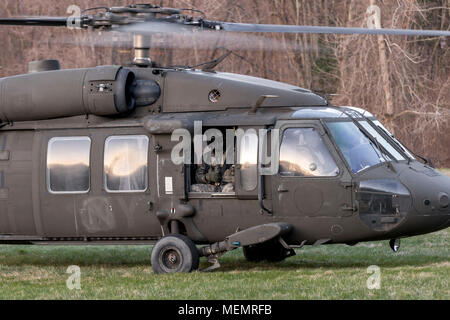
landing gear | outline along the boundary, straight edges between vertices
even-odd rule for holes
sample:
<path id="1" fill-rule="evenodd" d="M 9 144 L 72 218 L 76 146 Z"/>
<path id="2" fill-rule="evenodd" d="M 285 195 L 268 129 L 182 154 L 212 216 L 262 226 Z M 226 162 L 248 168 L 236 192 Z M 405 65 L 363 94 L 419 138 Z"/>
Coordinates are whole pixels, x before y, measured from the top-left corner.
<path id="1" fill-rule="evenodd" d="M 194 242 L 185 236 L 178 234 L 171 234 L 160 239 L 153 248 L 151 255 L 151 262 L 154 272 L 158 274 L 163 273 L 174 273 L 179 272 L 188 273 L 198 269 L 199 265 L 199 254 Z"/>
<path id="2" fill-rule="evenodd" d="M 401 240 L 399 239 L 391 239 L 389 242 L 389 244 L 392 250 L 396 253 L 399 251 L 400 247 Z"/>
<path id="3" fill-rule="evenodd" d="M 247 261 L 254 262 L 259 262 L 265 260 L 272 262 L 278 262 L 282 261 L 288 257 L 296 254 L 292 249 L 288 249 L 283 246 L 278 239 L 274 239 L 260 244 L 252 245 L 243 247 L 244 258 L 245 257 Z"/>
<path id="4" fill-rule="evenodd" d="M 255 226 L 235 233 L 227 237 L 222 241 L 213 243 L 204 247 L 197 249 L 193 241 L 187 237 L 179 234 L 171 234 L 160 239 L 155 245 L 151 254 L 151 261 L 153 269 L 155 273 L 173 273 L 182 272 L 187 273 L 198 269 L 199 265 L 199 257 L 205 257 L 212 265 L 202 271 L 211 271 L 220 267 L 219 258 L 227 252 L 243 247 L 246 258 L 252 261 L 262 260 L 275 261 L 281 261 L 288 257 L 295 255 L 295 251 L 283 240 L 282 236 L 287 234 L 292 230 L 292 226 L 288 224 L 279 222 Z"/>
<path id="5" fill-rule="evenodd" d="M 290 256 L 295 255 L 295 251 L 283 241 L 282 236 L 287 234 L 292 230 L 292 226 L 288 224 L 279 222 L 255 226 L 235 233 L 225 238 L 224 241 L 214 243 L 210 245 L 203 247 L 199 250 L 201 256 L 207 257 L 208 261 L 213 264 L 207 271 L 216 269 L 221 266 L 217 259 L 226 252 L 231 251 L 240 247 L 244 248 L 244 253 L 247 259 L 251 261 L 257 261 L 265 259 L 271 261 L 280 261 Z"/>

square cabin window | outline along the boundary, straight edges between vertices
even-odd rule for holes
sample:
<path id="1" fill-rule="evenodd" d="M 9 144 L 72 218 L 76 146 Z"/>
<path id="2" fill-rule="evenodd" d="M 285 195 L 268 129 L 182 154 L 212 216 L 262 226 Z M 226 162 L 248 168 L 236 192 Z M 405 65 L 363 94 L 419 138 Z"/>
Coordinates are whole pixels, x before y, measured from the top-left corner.
<path id="1" fill-rule="evenodd" d="M 148 136 L 140 135 L 138 136 L 112 136 L 107 138 L 105 142 L 104 161 L 104 179 L 105 189 L 109 192 L 145 192 L 148 187 L 148 149 L 149 141 Z"/>
<path id="2" fill-rule="evenodd" d="M 50 193 L 88 193 L 90 188 L 90 157 L 91 139 L 88 137 L 56 137 L 49 140 L 47 154 L 47 188 Z"/>
<path id="3" fill-rule="evenodd" d="M 280 151 L 280 159 L 279 172 L 281 176 L 312 177 L 333 177 L 339 175 L 339 169 L 329 151 L 317 131 L 313 128 L 289 128 L 284 131 Z"/>

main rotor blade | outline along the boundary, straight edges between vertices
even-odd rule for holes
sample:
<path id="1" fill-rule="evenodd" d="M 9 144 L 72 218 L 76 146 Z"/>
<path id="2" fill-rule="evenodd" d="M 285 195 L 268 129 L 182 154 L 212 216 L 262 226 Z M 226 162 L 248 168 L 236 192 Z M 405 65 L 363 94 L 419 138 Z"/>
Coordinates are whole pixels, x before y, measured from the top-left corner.
<path id="1" fill-rule="evenodd" d="M 378 29 L 360 28 L 338 27 L 310 26 L 280 25 L 258 24 L 233 23 L 223 22 L 218 22 L 215 29 L 220 30 L 238 32 L 248 32 L 271 33 L 289 33 L 312 34 L 357 34 L 380 35 L 418 36 L 450 36 L 450 31 L 432 30 L 421 30 L 399 29 Z"/>
<path id="2" fill-rule="evenodd" d="M 217 48 L 225 48 L 235 51 L 243 50 L 254 51 L 264 50 L 265 51 L 283 51 L 287 50 L 307 52 L 315 49 L 305 45 L 303 45 L 286 37 L 286 39 L 278 39 L 269 35 L 244 34 L 240 33 L 228 32 L 217 33 L 211 30 L 197 30 L 194 33 L 192 29 L 187 32 L 177 25 L 172 25 L 172 31 L 168 31 L 165 24 L 146 23 L 149 27 L 146 32 L 135 32 L 134 26 L 129 26 L 106 32 L 93 32 L 85 33 L 77 32 L 69 35 L 61 34 L 57 37 L 50 40 L 55 43 L 80 45 L 98 47 L 118 47 L 133 48 L 133 34 L 147 35 L 151 37 L 151 48 L 172 49 L 190 49 L 207 50 Z M 320 47 L 314 50 L 323 50 Z M 142 25 L 137 29 L 142 30 Z"/>
<path id="3" fill-rule="evenodd" d="M 203 20 L 193 21 L 195 22 L 178 20 L 172 21 L 168 20 L 163 22 L 167 28 L 170 25 L 183 26 L 188 30 L 202 29 L 220 31 L 242 32 L 251 33 L 280 33 L 303 34 L 354 34 L 377 35 L 419 36 L 433 36 L 437 37 L 446 36 L 450 36 L 450 31 L 438 30 L 387 29 L 381 28 L 377 29 L 365 28 L 339 27 L 315 26 L 285 25 L 259 24 L 235 23 Z M 140 21 L 135 18 L 128 20 L 122 17 L 112 16 L 108 20 L 103 17 L 94 17 L 84 21 L 85 16 L 77 18 L 78 21 L 82 21 L 84 27 L 90 26 L 97 27 L 110 27 L 120 25 L 126 25 L 137 31 L 144 32 L 148 32 L 149 26 L 153 23 L 160 23 L 162 20 L 146 20 Z M 17 18 L 0 18 L 0 25 L 33 26 L 66 26 L 70 18 L 62 17 L 19 17 Z"/>
<path id="4" fill-rule="evenodd" d="M 68 18 L 62 17 L 22 17 L 20 18 L 0 18 L 0 25 L 26 26 L 67 26 Z"/>

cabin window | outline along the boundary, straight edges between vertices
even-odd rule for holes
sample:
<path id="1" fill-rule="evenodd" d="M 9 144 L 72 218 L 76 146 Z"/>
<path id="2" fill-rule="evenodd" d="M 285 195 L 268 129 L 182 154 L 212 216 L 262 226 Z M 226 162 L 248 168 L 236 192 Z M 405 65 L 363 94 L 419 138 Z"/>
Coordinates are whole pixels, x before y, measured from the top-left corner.
<path id="1" fill-rule="evenodd" d="M 339 169 L 319 134 L 314 128 L 289 128 L 284 131 L 280 151 L 280 159 L 279 172 L 281 176 L 319 177 L 330 177 L 339 175 Z"/>
<path id="2" fill-rule="evenodd" d="M 246 191 L 252 191 L 256 189 L 258 180 L 257 178 L 258 170 L 257 166 L 258 162 L 258 137 L 256 131 L 252 129 L 247 130 L 240 140 L 239 159 L 239 164 L 241 165 L 240 174 L 240 181 L 242 188 Z"/>
<path id="3" fill-rule="evenodd" d="M 104 179 L 105 189 L 109 192 L 146 192 L 148 185 L 148 150 L 149 140 L 147 136 L 112 136 L 107 138 L 105 142 L 104 163 Z"/>
<path id="4" fill-rule="evenodd" d="M 56 137 L 49 140 L 47 156 L 47 187 L 50 193 L 85 193 L 89 192 L 90 186 L 90 157 L 91 139 L 88 137 Z"/>

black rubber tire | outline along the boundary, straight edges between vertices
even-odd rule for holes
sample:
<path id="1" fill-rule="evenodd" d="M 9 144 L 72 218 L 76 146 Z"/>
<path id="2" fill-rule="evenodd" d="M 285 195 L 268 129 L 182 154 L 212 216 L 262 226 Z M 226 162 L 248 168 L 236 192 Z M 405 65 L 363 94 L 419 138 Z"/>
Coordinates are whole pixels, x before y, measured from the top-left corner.
<path id="1" fill-rule="evenodd" d="M 188 273 L 198 269 L 199 265 L 199 255 L 198 250 L 193 241 L 184 235 L 176 234 L 171 234 L 160 239 L 155 245 L 151 253 L 151 264 L 153 269 L 156 274 L 169 273 Z"/>
<path id="2" fill-rule="evenodd" d="M 267 243 L 266 252 L 266 260 L 270 262 L 280 262 L 286 259 L 287 255 L 287 251 L 281 244 L 278 240 L 276 241 L 270 241 Z"/>
<path id="3" fill-rule="evenodd" d="M 243 247 L 244 258 L 245 257 L 247 261 L 252 262 L 259 262 L 265 260 L 271 262 L 280 262 L 287 258 L 287 252 L 285 248 L 280 244 L 278 240 L 271 240 L 264 243 Z"/>
<path id="4" fill-rule="evenodd" d="M 259 262 L 265 259 L 265 258 L 262 248 L 263 250 L 262 245 L 252 245 L 248 246 L 244 246 L 243 249 L 243 253 L 246 260 L 250 262 Z"/>

